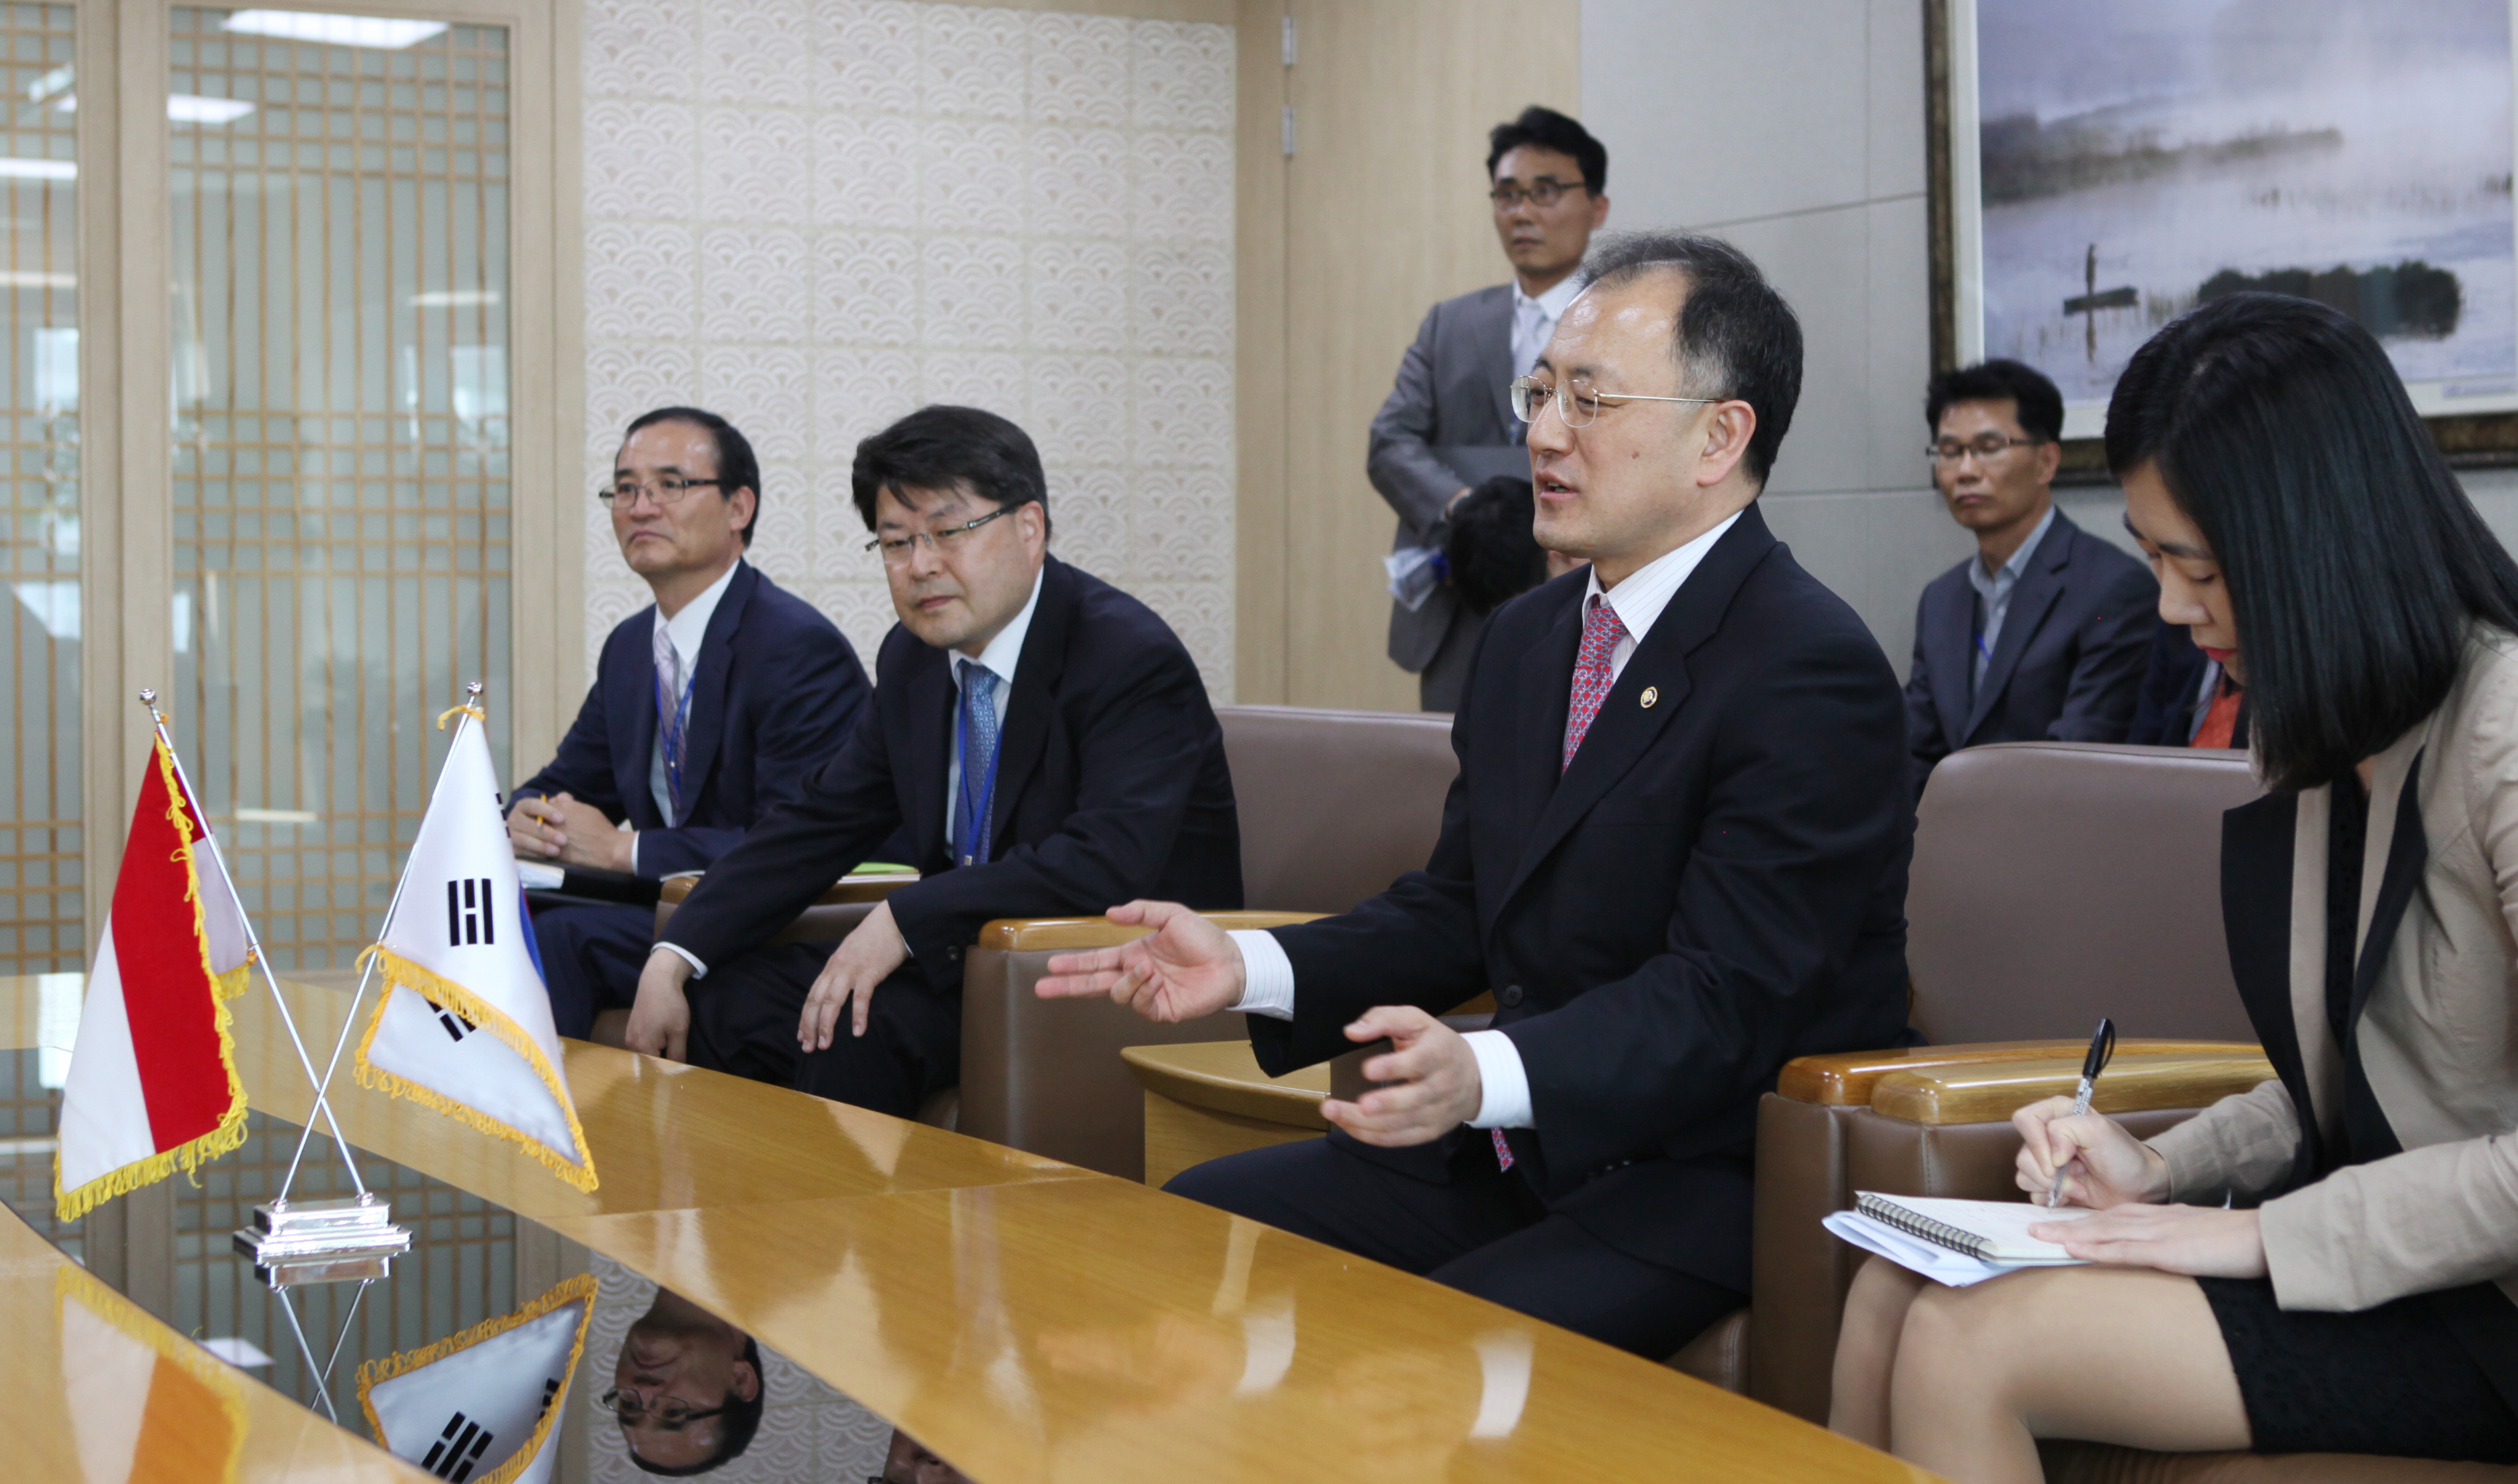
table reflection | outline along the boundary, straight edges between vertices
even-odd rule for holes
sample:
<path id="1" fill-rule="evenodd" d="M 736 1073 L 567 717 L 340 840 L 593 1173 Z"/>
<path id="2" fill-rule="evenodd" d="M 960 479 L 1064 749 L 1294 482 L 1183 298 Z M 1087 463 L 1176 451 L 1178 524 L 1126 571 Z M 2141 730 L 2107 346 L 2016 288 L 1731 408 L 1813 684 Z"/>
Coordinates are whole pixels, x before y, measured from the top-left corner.
<path id="1" fill-rule="evenodd" d="M 902 1430 L 893 1429 L 883 1474 L 868 1480 L 868 1484 L 972 1484 L 968 1477 Z"/>
<path id="2" fill-rule="evenodd" d="M 630 1460 L 646 1472 L 677 1476 L 711 1472 L 745 1453 L 760 1428 L 765 1400 L 760 1349 L 752 1336 L 661 1288 L 646 1311 L 632 1323 L 612 1369 L 612 1386 L 597 1401 L 614 1419 Z"/>

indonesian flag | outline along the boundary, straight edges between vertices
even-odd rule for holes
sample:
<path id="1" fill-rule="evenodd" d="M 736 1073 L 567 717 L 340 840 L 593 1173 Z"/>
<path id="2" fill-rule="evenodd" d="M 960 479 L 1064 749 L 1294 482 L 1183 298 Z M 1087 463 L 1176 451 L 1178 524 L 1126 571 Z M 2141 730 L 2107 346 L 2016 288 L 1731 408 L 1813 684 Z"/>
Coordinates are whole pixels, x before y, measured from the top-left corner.
<path id="1" fill-rule="evenodd" d="M 585 1342 L 597 1287 L 591 1273 L 571 1278 L 516 1313 L 493 1319 L 422 1349 L 364 1363 L 358 1372 L 359 1399 L 374 1433 L 391 1453 L 451 1484 L 544 1484 L 555 1471 L 558 1419 Z"/>
<path id="2" fill-rule="evenodd" d="M 206 832 L 161 734 L 145 774 L 100 946 L 91 971 L 62 1105 L 54 1191 L 60 1220 L 75 1220 L 103 1201 L 239 1148 L 245 1139 L 246 1099 L 236 1069 L 226 1001 L 245 989 L 249 956 L 243 920 L 214 851 L 201 847 Z"/>
<path id="3" fill-rule="evenodd" d="M 83 1484 L 131 1484 L 169 1479 L 232 1481 L 237 1478 L 246 1425 L 242 1376 L 205 1350 L 157 1321 L 80 1268 L 64 1267 L 57 1279 L 63 1390 Z"/>
<path id="4" fill-rule="evenodd" d="M 492 1135 L 516 1143 L 582 1191 L 598 1183 L 563 1074 L 556 1032 L 502 816 L 493 766 L 476 710 L 457 708 L 467 719 L 458 725 L 379 940 L 369 951 L 386 990 L 356 1053 L 360 1083 L 422 1103 Z"/>

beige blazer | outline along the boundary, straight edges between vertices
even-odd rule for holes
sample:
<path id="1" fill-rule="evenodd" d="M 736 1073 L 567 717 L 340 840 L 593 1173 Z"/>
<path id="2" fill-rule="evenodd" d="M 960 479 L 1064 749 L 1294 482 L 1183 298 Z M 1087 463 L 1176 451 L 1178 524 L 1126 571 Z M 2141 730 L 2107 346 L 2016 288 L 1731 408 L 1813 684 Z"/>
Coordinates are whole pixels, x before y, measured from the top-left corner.
<path id="1" fill-rule="evenodd" d="M 2518 1302 L 2518 635 L 2478 628 L 2448 700 L 2375 760 L 2358 932 L 2368 985 L 2358 1035 L 2366 1081 L 2404 1152 L 2345 1167 L 2262 1203 L 2262 1235 L 2278 1301 L 2286 1310 L 2355 1311 L 2415 1293 L 2492 1280 Z M 2304 1096 L 2317 1131 L 2303 1131 L 2293 1088 L 2276 1080 L 2223 1101 L 2150 1142 L 2166 1157 L 2176 1200 L 2212 1203 L 2290 1186 L 2306 1141 L 2334 1139 L 2344 1119 L 2344 1065 L 2324 1009 L 2325 907 L 2330 789 L 2321 788 L 2233 809 L 2224 830 L 2224 894 L 2235 972 L 2270 1057 Z M 2409 780 L 2414 781 L 2420 840 L 2411 843 L 2399 817 Z M 2378 909 L 2393 855 L 2402 917 Z M 2394 925 L 2377 961 L 2366 953 Z"/>

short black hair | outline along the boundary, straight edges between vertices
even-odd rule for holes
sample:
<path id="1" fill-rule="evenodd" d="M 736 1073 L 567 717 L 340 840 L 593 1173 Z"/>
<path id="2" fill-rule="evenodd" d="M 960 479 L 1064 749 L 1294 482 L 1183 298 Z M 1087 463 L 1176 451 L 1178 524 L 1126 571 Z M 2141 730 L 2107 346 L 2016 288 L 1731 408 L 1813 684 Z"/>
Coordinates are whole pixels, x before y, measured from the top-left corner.
<path id="1" fill-rule="evenodd" d="M 2062 435 L 2064 413 L 2062 396 L 2054 382 L 2032 367 L 2014 359 L 1996 358 L 1968 367 L 1935 372 L 1929 384 L 1926 409 L 1927 427 L 1937 430 L 1940 417 L 1948 408 L 1957 403 L 2009 401 L 2015 404 L 2017 420 L 2024 433 L 2042 442 L 2059 442 Z"/>
<path id="2" fill-rule="evenodd" d="M 767 1388 L 757 1341 L 747 1334 L 741 1358 L 753 1366 L 756 1377 L 755 1395 L 747 1400 L 736 1397 L 730 1387 L 720 1411 L 720 1441 L 716 1452 L 707 1459 L 685 1465 L 663 1465 L 649 1462 L 632 1449 L 627 1450 L 635 1466 L 650 1474 L 674 1477 L 692 1476 L 712 1471 L 743 1454 L 757 1434 L 763 1413 Z"/>
<path id="3" fill-rule="evenodd" d="M 1744 252 L 1721 239 L 1693 233 L 1656 232 L 1618 235 L 1594 251 L 1585 269 L 1593 291 L 1665 268 L 1679 273 L 1687 284 L 1673 344 L 1684 395 L 1745 401 L 1756 414 L 1756 426 L 1741 464 L 1761 489 L 1794 415 L 1802 376 L 1803 341 L 1796 314 Z"/>
<path id="4" fill-rule="evenodd" d="M 1546 556 L 1534 538 L 1535 498 L 1531 479 L 1501 474 L 1482 482 L 1457 502 L 1448 517 L 1449 531 L 1444 549 L 1454 593 L 1473 612 L 1483 615 L 1545 580 Z"/>
<path id="5" fill-rule="evenodd" d="M 754 450 L 744 435 L 722 416 L 701 409 L 677 406 L 653 410 L 634 418 L 624 431 L 623 442 L 644 428 L 661 422 L 677 421 L 696 425 L 710 434 L 716 452 L 718 495 L 728 501 L 737 489 L 753 490 L 757 508 L 739 535 L 748 548 L 759 521 L 761 499 L 760 469 Z"/>
<path id="6" fill-rule="evenodd" d="M 2334 782 L 2438 710 L 2458 675 L 2467 634 L 2476 620 L 2518 632 L 2518 570 L 2452 474 L 2382 348 L 2366 329 L 2333 309 L 2297 297 L 2241 291 L 2209 302 L 2167 326 L 2133 356 L 2112 393 L 2105 433 L 2108 464 L 2119 480 L 2149 464 L 2208 544 L 2229 590 L 2245 668 L 2250 730 L 2260 768 L 2273 788 L 2296 790 Z"/>
<path id="7" fill-rule="evenodd" d="M 1585 189 L 1594 196 L 1604 194 L 1609 153 L 1603 145 L 1573 117 L 1534 104 L 1514 119 L 1491 129 L 1487 173 L 1492 182 L 1501 157 L 1515 148 L 1533 146 L 1558 152 L 1574 159 L 1581 172 Z"/>
<path id="8" fill-rule="evenodd" d="M 1004 510 L 1038 502 L 1047 516 L 1047 493 L 1042 463 L 1032 440 L 1014 421 L 976 408 L 937 404 L 921 408 L 858 444 L 851 472 L 853 503 L 869 531 L 876 527 L 878 497 L 888 488 L 898 498 L 906 489 L 940 491 L 963 485 Z"/>

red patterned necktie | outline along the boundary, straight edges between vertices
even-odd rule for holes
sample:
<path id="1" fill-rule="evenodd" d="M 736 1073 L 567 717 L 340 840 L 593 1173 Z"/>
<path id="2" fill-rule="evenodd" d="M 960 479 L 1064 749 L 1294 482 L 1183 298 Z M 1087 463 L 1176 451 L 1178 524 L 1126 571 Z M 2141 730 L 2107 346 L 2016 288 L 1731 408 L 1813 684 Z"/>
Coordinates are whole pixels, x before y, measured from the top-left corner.
<path id="1" fill-rule="evenodd" d="M 1602 596 L 1593 598 L 1585 620 L 1584 633 L 1575 668 L 1560 771 L 1569 766 L 1613 684 L 1612 656 L 1627 633 L 1613 606 Z"/>

